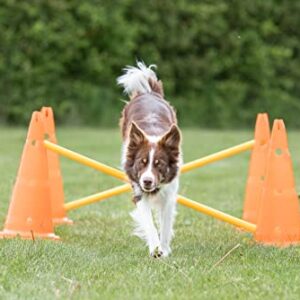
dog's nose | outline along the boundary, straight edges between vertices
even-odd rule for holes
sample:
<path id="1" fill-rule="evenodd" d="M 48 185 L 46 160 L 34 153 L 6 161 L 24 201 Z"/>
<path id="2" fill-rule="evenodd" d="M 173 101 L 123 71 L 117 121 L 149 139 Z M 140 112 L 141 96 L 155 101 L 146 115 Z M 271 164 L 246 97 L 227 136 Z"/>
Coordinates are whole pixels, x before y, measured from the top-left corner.
<path id="1" fill-rule="evenodd" d="M 150 188 L 152 186 L 153 182 L 152 178 L 148 177 L 147 177 L 143 179 L 143 184 L 145 188 Z"/>

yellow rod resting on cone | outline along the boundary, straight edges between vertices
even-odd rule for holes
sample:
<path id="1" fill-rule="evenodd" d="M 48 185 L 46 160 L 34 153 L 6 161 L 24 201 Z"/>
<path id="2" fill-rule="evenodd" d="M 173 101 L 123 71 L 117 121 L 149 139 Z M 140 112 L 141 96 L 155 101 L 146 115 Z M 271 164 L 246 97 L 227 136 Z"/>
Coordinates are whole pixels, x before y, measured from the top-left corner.
<path id="1" fill-rule="evenodd" d="M 193 209 L 197 211 L 205 214 L 220 220 L 228 223 L 245 230 L 246 231 L 253 233 L 256 231 L 256 225 L 245 221 L 241 219 L 234 217 L 230 215 L 217 210 L 202 204 L 194 201 L 182 196 L 178 195 L 178 197 L 177 202 L 185 206 Z"/>

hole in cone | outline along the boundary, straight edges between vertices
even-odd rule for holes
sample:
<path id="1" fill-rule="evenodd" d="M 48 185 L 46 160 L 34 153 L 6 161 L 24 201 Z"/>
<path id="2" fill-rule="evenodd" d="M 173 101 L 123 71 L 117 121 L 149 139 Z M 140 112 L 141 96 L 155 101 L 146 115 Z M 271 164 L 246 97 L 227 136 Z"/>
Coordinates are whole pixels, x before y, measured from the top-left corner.
<path id="1" fill-rule="evenodd" d="M 275 150 L 275 154 L 278 156 L 281 156 L 283 152 L 282 149 L 278 148 Z"/>

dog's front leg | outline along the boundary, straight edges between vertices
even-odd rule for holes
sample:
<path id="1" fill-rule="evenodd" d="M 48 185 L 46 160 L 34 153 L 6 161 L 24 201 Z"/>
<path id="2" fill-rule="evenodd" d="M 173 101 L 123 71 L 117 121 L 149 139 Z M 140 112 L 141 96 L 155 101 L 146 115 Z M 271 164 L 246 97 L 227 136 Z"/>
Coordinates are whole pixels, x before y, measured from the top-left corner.
<path id="1" fill-rule="evenodd" d="M 170 184 L 170 185 L 162 196 L 162 205 L 160 209 L 160 240 L 164 258 L 167 257 L 171 252 L 170 244 L 173 236 L 173 227 L 176 214 L 176 204 L 178 185 L 178 181 L 176 180 Z"/>
<path id="2" fill-rule="evenodd" d="M 153 220 L 151 208 L 148 198 L 142 197 L 142 199 L 136 203 L 136 209 L 130 214 L 136 223 L 135 234 L 146 241 L 150 251 L 150 255 L 154 257 L 158 257 L 162 256 L 162 252 L 159 237 L 155 226 Z"/>
<path id="3" fill-rule="evenodd" d="M 176 211 L 176 202 L 172 200 L 173 201 L 169 201 L 161 208 L 160 229 L 160 239 L 163 255 L 163 256 L 167 257 L 171 252 L 170 244 L 173 236 L 173 227 Z"/>

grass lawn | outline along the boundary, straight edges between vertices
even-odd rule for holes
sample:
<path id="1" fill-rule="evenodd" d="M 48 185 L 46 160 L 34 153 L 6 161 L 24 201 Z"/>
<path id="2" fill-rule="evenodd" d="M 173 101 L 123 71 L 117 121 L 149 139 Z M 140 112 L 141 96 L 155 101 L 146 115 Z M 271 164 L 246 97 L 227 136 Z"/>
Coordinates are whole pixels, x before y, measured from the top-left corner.
<path id="1" fill-rule="evenodd" d="M 242 232 L 231 226 L 186 208 L 179 206 L 175 229 L 175 238 L 172 244 L 173 253 L 169 258 L 159 260 L 151 259 L 143 242 L 131 235 L 133 225 L 128 213 L 134 208 L 128 193 L 120 196 L 70 212 L 69 217 L 75 221 L 74 226 L 63 226 L 56 228 L 56 233 L 62 238 L 62 242 L 10 240 L 0 240 L 0 299 L 186 299 L 299 299 L 300 291 L 300 247 L 293 247 L 282 249 L 261 246 L 254 243 L 250 234 Z M 249 152 L 236 156 L 181 176 L 181 193 L 195 200 L 219 209 L 235 216 L 241 216 L 242 212 L 244 191 L 248 168 Z M 120 140 L 118 130 L 111 130 L 83 128 L 58 128 L 58 137 L 61 144 L 108 164 L 118 167 L 120 159 Z M 3 226 L 8 207 L 10 195 L 15 178 L 26 133 L 24 129 L 0 128 L 0 221 Z M 214 131 L 183 129 L 184 145 L 184 158 L 186 162 L 239 143 L 252 139 L 252 131 Z M 70 161 L 61 159 L 64 179 L 66 202 L 121 184 L 118 180 L 106 176 Z M 290 149 L 293 156 L 298 192 L 300 189 L 300 147 L 299 132 L 289 132 Z M 237 246 L 222 262 L 217 263 L 227 252 Z"/>

